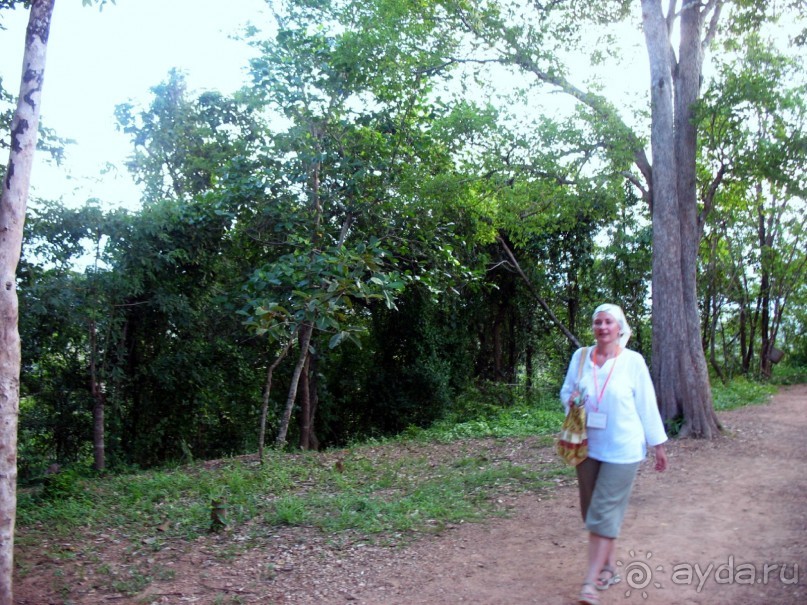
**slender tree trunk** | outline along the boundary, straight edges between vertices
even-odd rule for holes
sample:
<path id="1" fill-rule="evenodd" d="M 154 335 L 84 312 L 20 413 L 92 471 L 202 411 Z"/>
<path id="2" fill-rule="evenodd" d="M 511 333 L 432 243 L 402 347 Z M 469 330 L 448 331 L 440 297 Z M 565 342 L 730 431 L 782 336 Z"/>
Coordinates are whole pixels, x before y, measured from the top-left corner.
<path id="1" fill-rule="evenodd" d="M 309 354 L 306 358 L 300 380 L 298 392 L 298 397 L 300 408 L 299 423 L 300 421 L 300 434 L 299 445 L 300 449 L 305 451 L 310 449 L 310 441 L 312 421 L 310 389 L 310 377 L 311 355 Z"/>
<path id="2" fill-rule="evenodd" d="M 309 353 L 309 348 L 313 332 L 313 327 L 310 323 L 302 326 L 300 330 L 301 338 L 301 349 L 289 389 L 286 404 L 276 440 L 276 445 L 282 447 L 286 445 L 287 441 L 287 435 L 292 412 L 297 395 L 298 387 L 304 366 Z"/>
<path id="3" fill-rule="evenodd" d="M 275 360 L 268 368 L 262 403 L 258 445 L 259 455 L 259 459 L 262 465 L 264 459 L 265 436 L 267 417 L 273 378 L 273 372 L 285 357 L 293 344 L 296 334 L 294 333 Z"/>
<path id="4" fill-rule="evenodd" d="M 750 300 L 747 279 L 744 273 L 740 281 L 742 294 L 739 309 L 739 328 L 740 351 L 741 371 L 743 375 L 747 375 L 750 369 L 750 362 L 752 357 L 754 330 L 750 327 L 752 315 L 750 309 Z"/>
<path id="5" fill-rule="evenodd" d="M 105 396 L 97 377 L 97 331 L 95 321 L 91 321 L 89 330 L 90 350 L 90 389 L 93 402 L 93 436 L 94 470 L 103 471 L 105 467 Z"/>
<path id="6" fill-rule="evenodd" d="M 16 289 L 16 272 L 20 257 L 24 223 L 38 129 L 46 53 L 54 0 L 34 0 L 31 6 L 25 42 L 21 85 L 16 110 L 12 121 L 9 159 L 0 194 L 0 270 L 2 277 L 0 294 L 0 605 L 13 605 L 13 556 L 16 509 L 17 447 L 21 353 L 18 320 L 18 299 Z"/>
<path id="7" fill-rule="evenodd" d="M 770 233 L 771 229 L 766 220 L 762 199 L 762 194 L 758 184 L 757 189 L 758 205 L 757 209 L 758 229 L 758 241 L 761 264 L 760 274 L 759 306 L 761 310 L 759 327 L 760 331 L 760 375 L 764 378 L 770 378 L 772 365 L 769 357 L 771 345 L 769 337 L 770 333 L 771 280 L 769 256 L 773 243 Z"/>
<path id="8" fill-rule="evenodd" d="M 317 451 L 319 447 L 319 442 L 315 433 L 315 422 L 318 403 L 317 376 L 317 357 L 315 353 L 309 351 L 301 377 L 299 390 L 300 414 L 300 449 Z"/>
<path id="9" fill-rule="evenodd" d="M 718 434 L 719 426 L 713 407 L 707 366 L 701 340 L 696 283 L 699 234 L 696 200 L 695 174 L 696 142 L 693 107 L 698 98 L 702 59 L 700 46 L 702 29 L 699 3 L 686 3 L 681 12 L 681 40 L 677 64 L 672 50 L 667 22 L 659 0 L 642 0 L 644 31 L 650 60 L 652 117 L 651 141 L 652 145 L 653 299 L 653 326 L 652 371 L 662 416 L 665 421 L 683 417 L 682 436 L 710 438 Z"/>

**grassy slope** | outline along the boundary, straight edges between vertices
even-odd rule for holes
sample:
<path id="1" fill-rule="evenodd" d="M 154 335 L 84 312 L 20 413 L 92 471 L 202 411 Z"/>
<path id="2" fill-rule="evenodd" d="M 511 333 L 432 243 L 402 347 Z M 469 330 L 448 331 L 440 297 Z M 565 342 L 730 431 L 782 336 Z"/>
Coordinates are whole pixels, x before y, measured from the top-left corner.
<path id="1" fill-rule="evenodd" d="M 117 476 L 89 478 L 67 471 L 53 477 L 41 493 L 20 494 L 18 507 L 17 558 L 18 574 L 25 575 L 34 559 L 94 561 L 98 567 L 106 565 L 103 553 L 92 550 L 99 537 L 113 535 L 130 545 L 130 551 L 176 548 L 212 531 L 212 500 L 224 502 L 227 509 L 220 512 L 229 532 L 236 528 L 259 535 L 279 526 L 299 526 L 317 530 L 336 539 L 349 533 L 352 540 L 400 544 L 458 521 L 473 521 L 505 512 L 497 503 L 508 493 L 545 490 L 574 474 L 557 460 L 548 448 L 563 419 L 554 398 L 535 406 L 498 409 L 487 417 L 461 423 L 443 423 L 428 430 L 413 430 L 396 439 L 359 444 L 344 449 L 318 453 L 269 453 L 263 464 L 251 456 Z M 726 409 L 750 402 L 766 401 L 774 389 L 750 383 L 737 382 L 715 389 L 715 408 Z M 143 565 L 116 588 L 123 593 L 137 593 L 160 573 Z"/>

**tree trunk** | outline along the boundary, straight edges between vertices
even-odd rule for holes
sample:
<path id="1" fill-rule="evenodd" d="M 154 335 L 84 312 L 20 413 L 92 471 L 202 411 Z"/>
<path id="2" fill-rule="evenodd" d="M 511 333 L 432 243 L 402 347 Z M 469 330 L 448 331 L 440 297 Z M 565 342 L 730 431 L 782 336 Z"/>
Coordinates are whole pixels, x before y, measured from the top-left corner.
<path id="1" fill-rule="evenodd" d="M 263 395 L 261 413 L 258 448 L 259 454 L 259 459 L 262 465 L 264 458 L 265 435 L 267 418 L 274 371 L 287 354 L 293 344 L 296 333 L 295 331 L 273 363 L 269 366 Z"/>
<path id="2" fill-rule="evenodd" d="M 313 353 L 309 352 L 300 381 L 299 391 L 300 415 L 300 449 L 315 451 L 319 449 L 319 442 L 315 432 L 315 423 L 318 400 L 317 379 L 316 374 L 317 356 Z"/>
<path id="3" fill-rule="evenodd" d="M 47 46 L 54 0 L 35 0 L 31 5 L 29 21 L 26 33 L 22 80 L 17 105 L 12 121 L 9 160 L 0 195 L 0 270 L 2 277 L 0 292 L 0 399 L 0 605 L 13 605 L 13 553 L 16 510 L 17 446 L 21 352 L 18 322 L 18 299 L 16 291 L 16 272 L 20 257 L 24 223 L 39 122 L 41 97 Z"/>
<path id="4" fill-rule="evenodd" d="M 674 59 L 666 20 L 659 0 L 642 0 L 644 31 L 650 60 L 652 117 L 652 183 L 653 261 L 652 293 L 653 325 L 652 372 L 662 417 L 666 421 L 683 418 L 681 435 L 708 438 L 718 435 L 719 426 L 713 407 L 707 367 L 701 340 L 696 283 L 699 234 L 696 200 L 695 164 L 696 156 L 696 137 L 692 109 L 698 97 L 701 72 L 701 24 L 700 3 L 687 3 L 681 13 L 681 38 L 678 63 Z"/>
<path id="5" fill-rule="evenodd" d="M 306 358 L 299 384 L 298 395 L 300 410 L 299 422 L 300 424 L 300 432 L 299 445 L 300 449 L 305 451 L 310 449 L 310 440 L 312 423 L 310 387 L 310 376 L 311 356 L 309 353 Z"/>
<path id="6" fill-rule="evenodd" d="M 95 321 L 91 321 L 89 333 L 90 345 L 90 389 L 93 402 L 93 436 L 94 470 L 103 471 L 105 467 L 105 397 L 97 376 L 97 331 Z"/>
<path id="7" fill-rule="evenodd" d="M 758 239 L 760 258 L 760 282 L 758 306 L 761 310 L 759 327 L 761 340 L 760 345 L 760 374 L 762 378 L 768 379 L 771 375 L 772 364 L 769 357 L 771 345 L 769 336 L 770 330 L 771 284 L 770 258 L 773 242 L 771 226 L 767 223 L 759 184 L 757 187 L 757 201 Z"/>
<path id="8" fill-rule="evenodd" d="M 301 350 L 292 378 L 288 393 L 286 404 L 276 440 L 276 445 L 282 447 L 286 445 L 287 441 L 287 434 L 293 408 L 297 395 L 299 382 L 307 358 L 309 354 L 309 347 L 313 332 L 313 325 L 307 324 L 300 327 L 301 341 Z"/>

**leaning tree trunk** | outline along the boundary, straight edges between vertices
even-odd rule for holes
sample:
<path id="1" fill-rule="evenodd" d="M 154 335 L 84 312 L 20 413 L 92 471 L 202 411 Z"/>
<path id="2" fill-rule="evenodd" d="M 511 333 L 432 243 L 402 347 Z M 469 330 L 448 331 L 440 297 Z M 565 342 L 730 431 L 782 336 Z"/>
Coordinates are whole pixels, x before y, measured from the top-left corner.
<path id="1" fill-rule="evenodd" d="M 31 6 L 29 21 L 26 33 L 22 80 L 16 110 L 12 121 L 9 159 L 0 194 L 0 270 L 2 277 L 0 294 L 0 605 L 11 605 L 13 601 L 12 585 L 14 533 L 16 514 L 17 438 L 21 357 L 21 349 L 18 324 L 18 299 L 16 291 L 16 272 L 20 257 L 24 223 L 40 114 L 40 104 L 47 46 L 54 0 L 34 0 Z"/>
<path id="2" fill-rule="evenodd" d="M 273 372 L 278 366 L 288 353 L 292 346 L 297 332 L 295 330 L 287 343 L 273 362 L 267 369 L 267 376 L 263 393 L 259 433 L 258 450 L 260 463 L 263 464 L 264 460 L 265 436 L 267 419 L 273 379 Z"/>
<path id="3" fill-rule="evenodd" d="M 652 147 L 653 299 L 653 326 L 652 371 L 662 416 L 665 421 L 683 417 L 681 435 L 709 438 L 718 435 L 719 425 L 713 407 L 706 360 L 702 349 L 696 283 L 699 233 L 696 200 L 695 172 L 696 138 L 692 109 L 698 95 L 702 61 L 700 46 L 702 29 L 699 3 L 688 3 L 681 14 L 681 39 L 679 61 L 675 62 L 666 21 L 659 0 L 642 0 L 644 29 L 650 62 L 652 117 L 651 143 Z"/>
<path id="4" fill-rule="evenodd" d="M 298 387 L 305 363 L 309 353 L 309 348 L 313 332 L 313 323 L 302 325 L 300 329 L 300 342 L 301 350 L 294 370 L 289 388 L 286 404 L 279 428 L 275 443 L 279 447 L 284 447 L 287 443 L 287 435 L 294 404 L 297 397 Z"/>

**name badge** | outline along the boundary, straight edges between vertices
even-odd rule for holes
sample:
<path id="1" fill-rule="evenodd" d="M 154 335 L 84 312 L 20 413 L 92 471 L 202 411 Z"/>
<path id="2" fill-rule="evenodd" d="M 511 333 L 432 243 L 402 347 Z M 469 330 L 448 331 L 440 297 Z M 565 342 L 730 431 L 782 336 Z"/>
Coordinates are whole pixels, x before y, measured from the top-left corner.
<path id="1" fill-rule="evenodd" d="M 605 413 L 597 412 L 589 412 L 587 415 L 587 427 L 601 429 L 605 429 L 607 424 L 607 417 Z"/>

